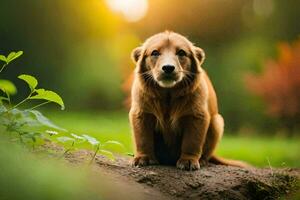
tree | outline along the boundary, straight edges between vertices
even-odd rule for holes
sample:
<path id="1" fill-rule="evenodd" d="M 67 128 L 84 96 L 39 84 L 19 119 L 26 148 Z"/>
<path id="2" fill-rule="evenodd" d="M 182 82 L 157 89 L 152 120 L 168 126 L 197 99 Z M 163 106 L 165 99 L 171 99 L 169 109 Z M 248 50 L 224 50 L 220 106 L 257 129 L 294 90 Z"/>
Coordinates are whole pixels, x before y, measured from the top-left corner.
<path id="1" fill-rule="evenodd" d="M 287 43 L 282 43 L 278 45 L 279 53 L 277 60 L 269 60 L 265 62 L 265 67 L 261 74 L 257 75 L 251 74 L 246 77 L 246 82 L 249 89 L 255 94 L 259 96 L 263 99 L 266 104 L 267 112 L 270 116 L 274 117 L 280 120 L 281 124 L 291 133 L 298 127 L 300 123 L 300 39 L 299 39 L 290 45 Z"/>

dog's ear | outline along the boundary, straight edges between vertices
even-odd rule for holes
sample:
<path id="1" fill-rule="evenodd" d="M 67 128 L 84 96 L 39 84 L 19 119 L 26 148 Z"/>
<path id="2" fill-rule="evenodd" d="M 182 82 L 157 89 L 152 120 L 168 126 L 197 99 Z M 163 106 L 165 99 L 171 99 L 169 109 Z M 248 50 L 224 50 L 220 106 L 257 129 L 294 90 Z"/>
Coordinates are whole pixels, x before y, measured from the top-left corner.
<path id="1" fill-rule="evenodd" d="M 205 58 L 205 54 L 204 50 L 198 47 L 194 47 L 195 55 L 197 59 L 198 60 L 200 65 L 204 62 Z"/>
<path id="2" fill-rule="evenodd" d="M 132 59 L 136 64 L 137 62 L 141 56 L 142 52 L 142 47 L 137 47 L 132 51 L 131 56 Z"/>

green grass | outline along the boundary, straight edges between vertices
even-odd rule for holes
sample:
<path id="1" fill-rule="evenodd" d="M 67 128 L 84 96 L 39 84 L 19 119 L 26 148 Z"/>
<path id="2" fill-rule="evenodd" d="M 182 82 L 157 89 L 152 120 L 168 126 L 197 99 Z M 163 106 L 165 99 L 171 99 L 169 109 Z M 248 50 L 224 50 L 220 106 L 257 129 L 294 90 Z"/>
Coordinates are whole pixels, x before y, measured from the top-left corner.
<path id="1" fill-rule="evenodd" d="M 217 150 L 217 154 L 227 158 L 238 159 L 246 161 L 257 166 L 269 166 L 269 164 L 273 167 L 300 167 L 300 138 L 287 138 L 252 136 L 240 136 L 226 135 L 226 132 Z M 128 152 L 132 152 L 132 139 L 127 114 L 126 112 L 86 113 L 54 112 L 56 113 L 47 113 L 47 116 L 57 124 L 67 129 L 72 132 L 79 134 L 88 134 L 103 142 L 107 140 L 115 140 L 124 144 Z"/>
<path id="2" fill-rule="evenodd" d="M 224 136 L 217 151 L 218 155 L 221 155 L 225 157 L 236 159 L 244 160 L 254 165 L 259 166 L 270 166 L 268 165 L 279 167 L 300 167 L 300 138 L 293 139 L 289 138 L 263 137 L 259 137 L 257 136 L 253 137 L 231 136 Z"/>

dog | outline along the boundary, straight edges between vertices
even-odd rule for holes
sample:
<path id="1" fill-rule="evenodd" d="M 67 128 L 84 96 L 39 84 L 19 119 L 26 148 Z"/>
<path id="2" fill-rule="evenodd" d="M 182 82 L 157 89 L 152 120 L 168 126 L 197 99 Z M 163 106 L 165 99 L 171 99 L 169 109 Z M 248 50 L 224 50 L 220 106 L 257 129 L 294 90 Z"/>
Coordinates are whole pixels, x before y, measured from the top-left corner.
<path id="1" fill-rule="evenodd" d="M 198 170 L 202 164 L 212 163 L 242 167 L 247 167 L 246 163 L 239 161 L 225 159 L 215 156 L 214 152 L 218 143 L 223 135 L 224 123 L 223 117 L 219 114 L 216 94 L 211 82 L 207 74 L 201 66 L 205 59 L 205 52 L 200 48 L 195 46 L 185 37 L 177 33 L 170 31 L 166 31 L 154 35 L 147 39 L 143 44 L 132 51 L 132 58 L 136 65 L 131 91 L 131 105 L 129 113 L 129 118 L 134 138 L 136 150 L 134 158 L 132 162 L 132 166 L 143 166 L 157 164 L 176 165 L 178 169 L 187 170 Z"/>

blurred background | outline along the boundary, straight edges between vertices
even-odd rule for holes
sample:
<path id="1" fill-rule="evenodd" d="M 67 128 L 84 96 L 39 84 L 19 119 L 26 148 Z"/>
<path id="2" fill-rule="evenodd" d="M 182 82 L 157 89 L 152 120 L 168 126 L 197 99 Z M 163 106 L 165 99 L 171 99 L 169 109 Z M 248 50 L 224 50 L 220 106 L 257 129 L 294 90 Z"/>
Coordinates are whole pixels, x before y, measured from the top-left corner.
<path id="1" fill-rule="evenodd" d="M 16 102 L 28 93 L 24 84 L 16 78 L 18 74 L 24 73 L 31 74 L 37 77 L 41 86 L 58 92 L 64 99 L 67 108 L 64 112 L 51 105 L 46 111 L 52 120 L 74 132 L 88 133 L 103 140 L 114 139 L 123 142 L 131 152 L 132 145 L 124 100 L 127 95 L 123 85 L 135 67 L 130 58 L 131 50 L 153 34 L 166 30 L 172 30 L 186 36 L 193 42 L 205 50 L 207 59 L 202 67 L 208 72 L 217 92 L 221 112 L 225 119 L 226 129 L 225 137 L 219 149 L 221 155 L 247 160 L 262 167 L 269 164 L 277 166 L 300 166 L 299 160 L 300 144 L 299 136 L 300 130 L 300 22 L 300 1 L 260 0 L 174 0 L 170 1 L 160 0 L 29 0 L 22 1 L 13 0 L 2 0 L 0 10 L 0 54 L 6 55 L 11 51 L 24 50 L 24 55 L 10 66 L 2 75 L 18 84 L 18 96 L 12 99 Z"/>

